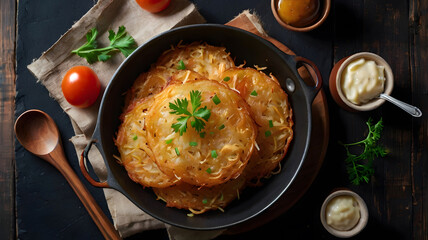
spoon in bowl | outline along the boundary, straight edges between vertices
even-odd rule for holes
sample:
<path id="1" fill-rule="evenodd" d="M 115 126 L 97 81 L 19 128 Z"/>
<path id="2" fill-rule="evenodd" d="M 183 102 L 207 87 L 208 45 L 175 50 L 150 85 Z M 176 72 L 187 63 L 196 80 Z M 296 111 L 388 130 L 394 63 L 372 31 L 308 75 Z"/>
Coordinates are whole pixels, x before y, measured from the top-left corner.
<path id="1" fill-rule="evenodd" d="M 414 117 L 421 117 L 422 115 L 422 113 L 420 109 L 416 107 L 401 101 L 389 95 L 381 93 L 378 97 L 379 98 L 386 100 L 392 103 L 408 113 Z"/>
<path id="2" fill-rule="evenodd" d="M 104 213 L 86 188 L 79 179 L 68 163 L 63 150 L 59 131 L 53 119 L 47 114 L 40 110 L 33 109 L 25 112 L 17 118 L 14 128 L 17 139 L 25 149 L 37 156 L 45 160 L 57 168 L 66 179 L 81 201 L 98 227 L 105 238 L 106 239 L 121 239 L 120 235 Z"/>

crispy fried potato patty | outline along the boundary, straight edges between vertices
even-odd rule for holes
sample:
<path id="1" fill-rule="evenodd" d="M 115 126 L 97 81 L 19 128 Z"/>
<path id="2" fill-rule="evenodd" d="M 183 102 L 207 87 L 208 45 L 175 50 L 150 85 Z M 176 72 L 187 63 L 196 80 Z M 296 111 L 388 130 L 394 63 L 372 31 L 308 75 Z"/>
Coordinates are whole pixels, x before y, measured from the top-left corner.
<path id="1" fill-rule="evenodd" d="M 141 99 L 145 97 L 159 93 L 168 83 L 171 79 L 171 75 L 172 76 L 176 70 L 160 66 L 154 66 L 147 72 L 143 73 L 137 78 L 132 87 L 129 93 L 131 99 Z"/>
<path id="2" fill-rule="evenodd" d="M 239 176 L 245 167 L 253 151 L 257 131 L 253 120 L 250 115 L 248 106 L 239 94 L 226 86 L 217 82 L 209 80 L 198 80 L 168 85 L 162 92 L 155 96 L 155 100 L 146 117 L 147 139 L 157 164 L 162 171 L 169 176 L 175 176 L 184 182 L 198 186 L 211 186 L 224 183 Z M 181 135 L 172 128 L 172 124 L 176 123 L 180 116 L 171 113 L 170 103 L 174 103 L 177 99 L 188 99 L 190 105 L 187 109 L 191 112 L 190 91 L 200 90 L 201 94 L 201 107 L 206 107 L 212 111 L 203 131 L 197 132 L 191 125 L 193 120 L 190 119 L 185 133 Z M 216 104 L 213 99 L 216 95 L 220 102 Z"/>
<path id="3" fill-rule="evenodd" d="M 262 72 L 265 68 L 249 68 L 237 67 L 225 48 L 197 42 L 186 45 L 179 44 L 164 52 L 148 71 L 141 74 L 126 95 L 124 111 L 115 141 L 120 153 L 120 160 L 132 180 L 146 187 L 151 187 L 159 199 L 165 201 L 167 206 L 188 210 L 195 214 L 217 209 L 222 211 L 230 202 L 239 197 L 240 192 L 248 185 L 255 186 L 261 185 L 263 178 L 267 178 L 281 169 L 281 162 L 287 151 L 293 136 L 292 109 L 287 95 L 273 75 L 268 76 Z M 209 110 L 209 120 L 198 119 L 205 125 L 197 131 L 195 113 L 198 109 L 205 108 Z M 195 109 L 190 95 L 192 91 L 200 93 L 200 103 Z M 184 100 L 188 102 L 180 107 L 188 111 L 175 112 L 170 106 Z M 186 130 L 182 132 L 172 126 L 180 121 L 181 128 L 186 123 Z"/>
<path id="4" fill-rule="evenodd" d="M 144 186 L 162 188 L 167 187 L 177 182 L 179 180 L 173 176 L 169 176 L 160 171 L 158 167 L 152 159 L 152 152 L 148 145 L 146 137 L 147 135 L 144 125 L 145 120 L 147 115 L 148 109 L 153 103 L 153 97 L 148 97 L 129 105 L 128 109 L 122 116 L 123 121 L 119 128 L 115 143 L 120 153 L 121 162 L 127 171 L 130 178 L 134 181 Z"/>
<path id="5" fill-rule="evenodd" d="M 259 149 L 252 156 L 246 168 L 245 173 L 249 181 L 257 182 L 262 178 L 269 177 L 271 172 L 278 168 L 281 161 L 285 154 L 293 136 L 292 125 L 293 127 L 292 112 L 288 97 L 276 80 L 272 79 L 264 73 L 251 68 L 232 68 L 227 70 L 221 75 L 220 79 L 231 78 L 226 82 L 229 87 L 238 91 L 250 107 L 255 121 L 258 126 L 258 135 L 256 141 Z"/>
<path id="6" fill-rule="evenodd" d="M 187 209 L 196 215 L 210 210 L 220 209 L 221 210 L 227 206 L 230 202 L 239 197 L 241 191 L 245 185 L 245 180 L 242 176 L 222 184 L 203 188 L 185 183 L 181 183 L 167 188 L 153 188 L 154 191 L 158 198 L 166 202 L 167 206 L 182 209 Z"/>
<path id="7" fill-rule="evenodd" d="M 183 61 L 185 69 L 194 71 L 204 76 L 209 79 L 217 79 L 222 72 L 230 68 L 235 66 L 234 62 L 224 47 L 211 46 L 205 43 L 194 42 L 188 45 L 179 45 L 163 53 L 156 63 L 157 66 L 163 66 L 172 69 L 181 68 L 179 62 Z"/>

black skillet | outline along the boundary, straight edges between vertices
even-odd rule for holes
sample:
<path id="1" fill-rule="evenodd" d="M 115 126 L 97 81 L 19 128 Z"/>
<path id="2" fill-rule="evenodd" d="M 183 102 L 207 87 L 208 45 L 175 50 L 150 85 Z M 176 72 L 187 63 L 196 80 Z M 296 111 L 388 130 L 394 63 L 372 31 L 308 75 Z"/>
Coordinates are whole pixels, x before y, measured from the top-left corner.
<path id="1" fill-rule="evenodd" d="M 288 188 L 296 176 L 307 154 L 310 139 L 311 127 L 311 104 L 322 85 L 321 76 L 316 66 L 310 61 L 301 57 L 286 55 L 272 44 L 260 37 L 241 29 L 217 24 L 199 24 L 177 28 L 158 35 L 141 46 L 122 63 L 113 76 L 104 93 L 98 115 L 97 124 L 91 141 L 85 149 L 84 156 L 87 161 L 89 150 L 93 144 L 99 149 L 104 159 L 108 174 L 107 182 L 102 183 L 96 182 L 83 170 L 86 177 L 94 186 L 114 188 L 123 194 L 146 213 L 166 223 L 179 227 L 196 230 L 210 230 L 226 228 L 243 222 L 258 215 L 274 203 Z M 181 42 L 190 43 L 194 41 L 203 41 L 216 46 L 224 46 L 234 59 L 237 65 L 246 62 L 246 67 L 255 65 L 267 67 L 266 73 L 273 73 L 287 92 L 292 106 L 294 118 L 294 138 L 287 154 L 282 164 L 282 171 L 268 180 L 262 187 L 244 190 L 239 200 L 236 200 L 226 207 L 225 212 L 213 211 L 191 217 L 187 216 L 187 211 L 166 207 L 163 201 L 157 200 L 152 190 L 148 188 L 144 189 L 129 178 L 125 169 L 117 163 L 113 155 L 119 155 L 113 139 L 120 123 L 119 117 L 123 110 L 124 94 L 131 86 L 139 74 L 148 70 L 151 64 L 155 62 L 162 52 Z M 296 70 L 303 65 L 313 67 L 317 75 L 316 86 L 307 86 Z"/>

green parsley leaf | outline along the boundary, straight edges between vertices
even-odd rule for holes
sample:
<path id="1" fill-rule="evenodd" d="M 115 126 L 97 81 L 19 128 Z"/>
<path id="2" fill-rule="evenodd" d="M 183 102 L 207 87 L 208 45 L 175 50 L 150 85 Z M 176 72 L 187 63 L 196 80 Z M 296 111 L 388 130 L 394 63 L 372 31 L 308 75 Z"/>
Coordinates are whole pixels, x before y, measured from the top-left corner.
<path id="1" fill-rule="evenodd" d="M 111 55 L 103 54 L 99 54 L 97 59 L 100 61 L 104 62 L 111 58 Z"/>
<path id="2" fill-rule="evenodd" d="M 217 105 L 221 103 L 221 101 L 217 95 L 215 95 L 212 99 L 213 102 Z"/>
<path id="3" fill-rule="evenodd" d="M 230 78 L 231 77 L 227 76 L 222 80 L 226 82 L 230 80 Z"/>
<path id="4" fill-rule="evenodd" d="M 207 168 L 206 171 L 207 173 L 211 174 L 212 172 L 211 168 Z"/>
<path id="5" fill-rule="evenodd" d="M 194 117 L 198 117 L 204 119 L 205 121 L 209 121 L 208 120 L 211 114 L 211 112 L 208 108 L 207 110 L 207 106 L 203 107 L 205 108 L 200 108 L 195 112 L 193 114 Z"/>
<path id="6" fill-rule="evenodd" d="M 220 125 L 218 129 L 221 130 L 225 128 L 225 125 L 223 123 L 221 126 Z"/>
<path id="7" fill-rule="evenodd" d="M 203 130 L 205 126 L 205 122 L 202 120 L 198 118 L 193 118 L 195 119 L 191 121 L 191 126 L 198 132 L 202 131 Z"/>
<path id="8" fill-rule="evenodd" d="M 265 137 L 267 137 L 271 136 L 272 132 L 271 134 L 271 130 L 270 132 L 269 130 L 265 132 Z"/>
<path id="9" fill-rule="evenodd" d="M 184 99 L 177 99 L 173 102 L 175 103 L 169 103 L 169 108 L 174 111 L 169 112 L 172 114 L 180 115 L 184 114 L 189 116 L 193 115 L 187 110 L 188 105 L 188 101 L 185 97 Z"/>
<path id="10" fill-rule="evenodd" d="M 218 156 L 216 150 L 212 150 L 211 153 L 212 158 L 217 158 Z"/>
<path id="11" fill-rule="evenodd" d="M 207 109 L 207 106 L 200 108 L 201 104 L 201 92 L 197 90 L 192 90 L 190 93 L 190 102 L 192 106 L 191 112 L 187 111 L 189 103 L 187 98 L 181 99 L 176 99 L 173 103 L 169 102 L 169 108 L 171 109 L 170 114 L 182 115 L 177 119 L 177 123 L 173 123 L 171 126 L 175 132 L 179 132 L 181 137 L 187 129 L 187 120 L 192 119 L 190 122 L 192 127 L 199 133 L 204 129 L 206 124 L 205 121 L 209 121 L 208 120 L 211 114 L 211 110 Z"/>
<path id="12" fill-rule="evenodd" d="M 192 106 L 192 111 L 193 113 L 197 110 L 196 109 L 200 107 L 201 103 L 201 93 L 202 92 L 193 90 L 191 91 L 190 92 L 190 99 Z"/>
<path id="13" fill-rule="evenodd" d="M 138 139 L 138 136 L 136 135 L 134 135 L 133 138 L 134 141 Z"/>
<path id="14" fill-rule="evenodd" d="M 259 95 L 258 94 L 254 89 L 250 94 L 250 95 L 255 96 Z"/>
<path id="15" fill-rule="evenodd" d="M 185 64 L 184 64 L 183 60 L 180 60 L 177 67 L 178 70 L 185 70 L 186 68 Z"/>
<path id="16" fill-rule="evenodd" d="M 76 53 L 81 57 L 87 58 L 86 59 L 88 63 L 92 63 L 97 61 L 97 55 L 94 51 L 93 53 L 92 50 L 97 48 L 98 44 L 96 40 L 96 38 L 98 34 L 97 28 L 93 28 L 86 34 L 86 38 L 87 42 L 83 45 L 77 49 L 72 51 L 72 53 Z"/>
<path id="17" fill-rule="evenodd" d="M 182 116 L 177 119 L 177 123 L 173 123 L 171 127 L 173 128 L 175 132 L 179 132 L 180 136 L 181 136 L 186 132 L 187 128 L 187 122 L 190 117 L 191 116 Z"/>
<path id="18" fill-rule="evenodd" d="M 180 154 L 179 150 L 176 146 L 175 151 L 177 156 L 181 155 Z"/>
<path id="19" fill-rule="evenodd" d="M 273 126 L 273 121 L 271 120 L 269 120 L 269 127 L 272 128 Z"/>
<path id="20" fill-rule="evenodd" d="M 207 204 L 208 202 L 208 200 L 204 198 L 202 201 L 203 204 Z"/>
<path id="21" fill-rule="evenodd" d="M 201 132 L 200 135 L 201 138 L 204 138 L 206 134 L 206 132 Z"/>
<path id="22" fill-rule="evenodd" d="M 127 57 L 136 49 L 136 45 L 135 41 L 132 36 L 128 35 L 124 26 L 120 26 L 116 35 L 113 30 L 109 30 L 109 34 L 110 46 L 108 47 L 112 47 L 121 51 L 124 56 Z"/>
<path id="23" fill-rule="evenodd" d="M 170 140 L 166 140 L 165 143 L 168 144 L 172 143 L 173 139 L 168 139 Z"/>
<path id="24" fill-rule="evenodd" d="M 374 125 L 370 117 L 366 123 L 369 131 L 366 139 L 353 143 L 347 144 L 339 143 L 345 147 L 347 157 L 345 160 L 348 176 L 352 184 L 356 185 L 360 185 L 361 182 L 369 182 L 370 178 L 374 173 L 374 169 L 373 162 L 375 158 L 382 157 L 386 156 L 388 152 L 384 147 L 377 145 L 378 140 L 380 139 L 383 128 L 383 122 L 382 118 Z M 352 154 L 349 147 L 356 146 L 364 147 L 363 152 L 359 155 Z"/>
<path id="25" fill-rule="evenodd" d="M 198 145 L 197 142 L 194 142 L 193 141 L 189 142 L 189 145 L 192 146 L 197 146 Z"/>
<path id="26" fill-rule="evenodd" d="M 124 26 L 120 26 L 118 29 L 117 35 L 113 30 L 109 30 L 109 37 L 110 43 L 108 47 L 98 48 L 98 44 L 96 40 L 98 33 L 97 28 L 92 28 L 86 35 L 86 43 L 80 47 L 71 52 L 74 53 L 81 57 L 86 59 L 88 63 L 92 64 L 97 61 L 106 61 L 111 58 L 114 53 L 118 51 L 122 52 L 125 57 L 127 57 L 136 49 L 137 45 L 135 41 L 132 36 L 128 35 Z"/>

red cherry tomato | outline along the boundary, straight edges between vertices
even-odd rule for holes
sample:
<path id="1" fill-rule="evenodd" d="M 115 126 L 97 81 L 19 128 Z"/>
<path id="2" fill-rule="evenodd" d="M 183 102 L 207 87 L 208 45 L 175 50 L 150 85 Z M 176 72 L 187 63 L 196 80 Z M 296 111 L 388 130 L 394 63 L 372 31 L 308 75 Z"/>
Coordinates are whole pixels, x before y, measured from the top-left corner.
<path id="1" fill-rule="evenodd" d="M 95 72 L 91 68 L 84 66 L 76 66 L 68 70 L 63 79 L 61 86 L 63 94 L 67 101 L 72 105 L 77 107 L 84 108 L 91 106 L 97 99 L 100 92 L 101 85 L 99 80 Z"/>
<path id="2" fill-rule="evenodd" d="M 140 6 L 142 8 L 149 12 L 154 13 L 160 12 L 161 11 L 165 9 L 169 6 L 171 0 L 136 0 L 136 1 Z"/>

